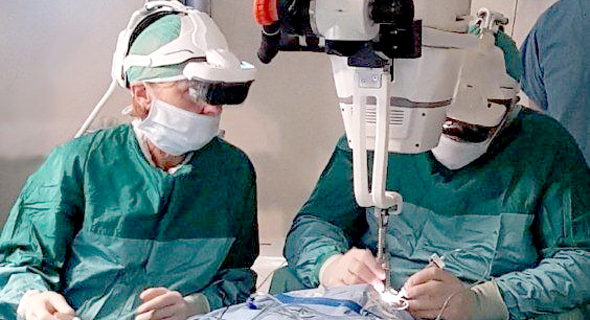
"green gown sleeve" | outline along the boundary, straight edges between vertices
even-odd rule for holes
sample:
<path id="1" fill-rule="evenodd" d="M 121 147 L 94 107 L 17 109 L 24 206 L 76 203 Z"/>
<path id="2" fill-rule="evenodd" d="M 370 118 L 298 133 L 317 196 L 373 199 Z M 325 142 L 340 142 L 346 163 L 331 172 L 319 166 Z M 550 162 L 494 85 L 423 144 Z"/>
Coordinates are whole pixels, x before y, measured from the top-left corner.
<path id="1" fill-rule="evenodd" d="M 0 239 L 0 314 L 5 315 L 15 311 L 21 297 L 26 291 L 35 289 L 41 291 L 58 291 L 60 283 L 60 271 L 65 261 L 70 243 L 81 223 L 78 213 L 83 212 L 84 200 L 81 184 L 82 178 L 81 168 L 85 159 L 73 151 L 72 144 L 66 144 L 53 151 L 38 170 L 28 179 L 9 214 Z"/>
<path id="2" fill-rule="evenodd" d="M 559 139 L 560 150 L 554 150 L 555 156 L 547 156 L 546 161 L 553 161 L 548 167 L 551 168 L 540 205 L 533 231 L 537 236 L 541 257 L 538 266 L 518 272 L 513 272 L 500 276 L 496 280 L 512 318 L 520 319 L 546 313 L 560 313 L 590 302 L 590 170 L 586 165 L 580 151 L 571 138 L 564 134 L 552 139 Z M 548 145 L 550 137 L 544 137 Z"/>
<path id="3" fill-rule="evenodd" d="M 339 142 L 320 178 L 311 196 L 295 218 L 286 240 L 284 254 L 291 268 L 295 270 L 298 277 L 307 287 L 317 287 L 319 283 L 319 270 L 323 262 L 331 256 L 337 253 L 344 253 L 356 244 L 352 240 L 357 239 L 368 229 L 363 209 L 356 204 L 352 183 L 352 165 L 351 152 L 347 145 L 346 138 L 342 137 Z"/>
<path id="4" fill-rule="evenodd" d="M 256 178 L 253 170 L 250 180 L 251 185 L 243 206 L 243 212 L 239 215 L 235 215 L 241 218 L 234 222 L 236 238 L 222 266 L 211 283 L 200 292 L 206 297 L 211 310 L 238 303 L 244 302 L 255 289 L 256 275 L 250 268 L 253 264 L 259 253 L 259 241 L 257 217 Z"/>

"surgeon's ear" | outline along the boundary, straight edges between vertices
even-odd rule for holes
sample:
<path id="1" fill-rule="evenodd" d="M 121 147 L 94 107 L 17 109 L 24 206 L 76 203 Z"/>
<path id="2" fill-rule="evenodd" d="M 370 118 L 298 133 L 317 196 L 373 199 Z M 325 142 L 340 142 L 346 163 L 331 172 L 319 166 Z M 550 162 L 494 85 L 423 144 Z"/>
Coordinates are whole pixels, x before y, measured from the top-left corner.
<path id="1" fill-rule="evenodd" d="M 132 97 L 132 111 L 130 115 L 136 117 L 143 119 L 148 115 L 149 110 L 151 102 L 151 98 L 149 97 L 148 92 L 144 83 L 139 82 L 135 82 L 130 85 L 130 90 Z"/>

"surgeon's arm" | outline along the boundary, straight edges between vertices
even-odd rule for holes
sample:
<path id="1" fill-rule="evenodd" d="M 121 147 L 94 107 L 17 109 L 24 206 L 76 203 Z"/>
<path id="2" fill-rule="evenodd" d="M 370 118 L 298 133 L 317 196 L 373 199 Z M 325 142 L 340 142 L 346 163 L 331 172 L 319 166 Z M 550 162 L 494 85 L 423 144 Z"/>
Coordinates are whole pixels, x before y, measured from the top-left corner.
<path id="1" fill-rule="evenodd" d="M 242 212 L 235 214 L 235 240 L 221 268 L 211 283 L 193 298 L 198 299 L 197 303 L 203 303 L 198 295 L 201 294 L 205 296 L 210 309 L 205 311 L 213 310 L 234 304 L 244 302 L 255 289 L 256 274 L 250 269 L 259 253 L 259 241 L 257 217 L 256 182 L 255 172 L 252 169 L 252 175 L 249 180 L 250 186 L 247 193 Z"/>
<path id="2" fill-rule="evenodd" d="M 72 144 L 67 144 L 52 152 L 41 167 L 28 179 L 9 215 L 0 238 L 0 311 L 5 312 L 14 312 L 24 293 L 32 290 L 43 291 L 57 291 L 60 284 L 60 272 L 64 265 L 70 243 L 81 223 L 79 217 L 83 209 L 83 196 L 80 184 L 82 180 L 83 157 L 73 151 Z"/>
<path id="3" fill-rule="evenodd" d="M 590 172 L 580 152 L 573 143 L 567 143 L 565 138 L 562 147 L 556 156 L 546 161 L 553 161 L 552 171 L 536 221 L 535 229 L 543 258 L 535 268 L 503 275 L 496 280 L 511 316 L 518 319 L 543 313 L 560 313 L 590 303 L 590 231 Z"/>
<path id="4" fill-rule="evenodd" d="M 318 287 L 320 268 L 331 257 L 337 254 L 343 254 L 356 244 L 367 228 L 364 210 L 358 206 L 355 200 L 352 179 L 352 155 L 344 136 L 339 142 L 320 178 L 311 196 L 296 217 L 286 240 L 284 254 L 291 268 L 295 270 L 300 280 L 308 287 Z"/>

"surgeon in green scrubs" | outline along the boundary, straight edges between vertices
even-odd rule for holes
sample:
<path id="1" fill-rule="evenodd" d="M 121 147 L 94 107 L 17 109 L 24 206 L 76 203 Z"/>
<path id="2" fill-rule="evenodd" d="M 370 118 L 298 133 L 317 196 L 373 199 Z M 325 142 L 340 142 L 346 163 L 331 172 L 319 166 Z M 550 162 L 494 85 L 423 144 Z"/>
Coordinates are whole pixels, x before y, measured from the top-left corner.
<path id="1" fill-rule="evenodd" d="M 117 50 L 121 54 L 122 82 L 128 87 L 132 96 L 132 105 L 126 111 L 135 118 L 133 122 L 86 134 L 56 148 L 37 171 L 28 179 L 8 217 L 0 241 L 0 319 L 16 319 L 17 313 L 24 319 L 114 319 L 163 319 L 178 320 L 244 301 L 254 289 L 256 275 L 250 268 L 257 256 L 259 248 L 257 218 L 256 175 L 252 164 L 245 153 L 218 137 L 220 116 L 223 105 L 243 103 L 254 74 L 229 51 L 225 39 L 215 24 L 207 15 L 171 2 L 170 6 L 138 11 L 140 19 L 121 33 L 129 39 L 120 41 Z"/>
<path id="2" fill-rule="evenodd" d="M 588 319 L 580 311 L 590 300 L 590 171 L 579 148 L 566 130 L 552 118 L 517 106 L 518 78 L 513 71 L 503 72 L 518 56 L 506 57 L 503 68 L 486 68 L 484 55 L 472 51 L 463 68 L 453 102 L 448 111 L 439 145 L 431 151 L 419 154 L 389 154 L 388 163 L 387 190 L 397 191 L 404 199 L 401 215 L 390 215 L 386 238 L 392 287 L 397 290 L 404 289 L 410 312 L 417 319 L 520 319 L 573 312 L 577 317 L 566 319 Z M 356 202 L 353 187 L 352 152 L 343 136 L 338 143 L 312 194 L 296 216 L 286 240 L 284 251 L 289 267 L 274 277 L 271 289 L 273 293 L 322 285 L 327 288 L 360 283 L 371 283 L 378 291 L 383 289 L 386 272 L 376 258 L 378 220 L 371 208 L 362 208 Z M 435 252 L 445 262 L 444 268 L 431 267 L 429 260 Z M 512 42 L 512 49 L 502 51 L 519 54 Z M 492 53 L 502 59 L 501 49 Z"/>

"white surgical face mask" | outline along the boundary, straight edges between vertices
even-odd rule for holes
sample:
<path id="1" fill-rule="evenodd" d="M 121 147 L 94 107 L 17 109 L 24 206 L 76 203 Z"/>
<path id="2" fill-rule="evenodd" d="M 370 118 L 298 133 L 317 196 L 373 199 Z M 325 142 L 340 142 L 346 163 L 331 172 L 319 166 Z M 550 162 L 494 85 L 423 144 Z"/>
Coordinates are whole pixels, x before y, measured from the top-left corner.
<path id="1" fill-rule="evenodd" d="M 187 152 L 200 149 L 218 135 L 219 131 L 220 115 L 213 116 L 209 115 L 197 114 L 177 107 L 160 100 L 154 99 L 151 105 L 148 116 L 136 126 L 136 129 L 142 132 L 148 140 L 161 150 L 171 155 L 181 155 Z"/>
<path id="2" fill-rule="evenodd" d="M 453 170 L 459 169 L 474 161 L 486 153 L 492 139 L 491 137 L 482 142 L 477 143 L 469 142 L 460 142 L 452 139 L 444 135 L 441 135 L 438 146 L 431 150 L 435 158 L 447 168 Z"/>

